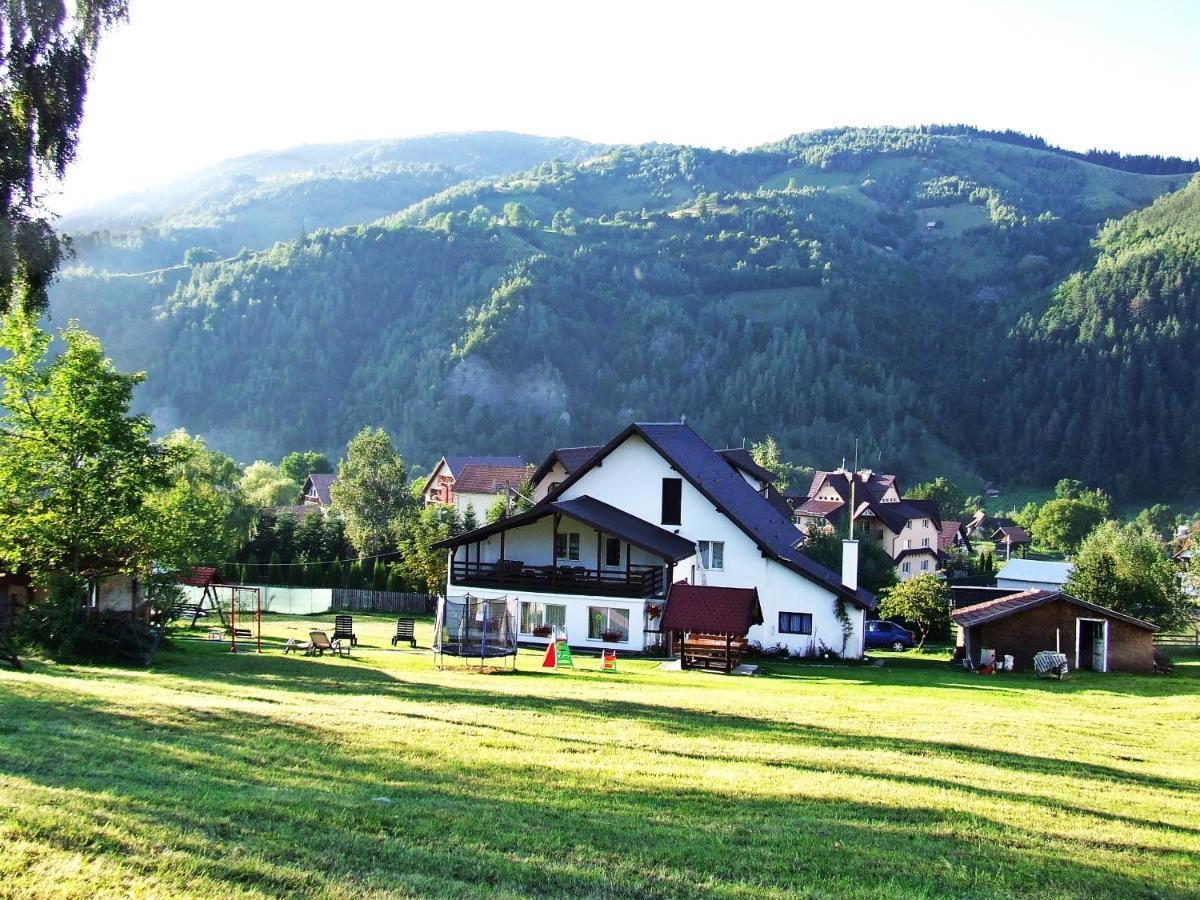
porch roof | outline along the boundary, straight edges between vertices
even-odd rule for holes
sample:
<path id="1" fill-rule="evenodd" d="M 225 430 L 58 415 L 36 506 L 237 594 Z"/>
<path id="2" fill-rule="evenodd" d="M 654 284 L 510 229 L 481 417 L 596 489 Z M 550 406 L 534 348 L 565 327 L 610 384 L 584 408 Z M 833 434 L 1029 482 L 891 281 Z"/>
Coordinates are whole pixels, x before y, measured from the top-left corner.
<path id="1" fill-rule="evenodd" d="M 757 589 L 693 585 L 682 581 L 671 585 L 661 628 L 665 631 L 684 631 L 698 633 L 728 635 L 741 637 L 747 634 L 751 626 L 764 623 Z"/>
<path id="2" fill-rule="evenodd" d="M 645 551 L 675 563 L 696 553 L 695 545 L 689 540 L 587 495 L 568 500 L 544 502 L 525 512 L 437 543 L 434 548 L 452 548 L 477 542 L 500 532 L 524 526 L 556 513 L 564 515 L 606 534 L 621 538 Z"/>

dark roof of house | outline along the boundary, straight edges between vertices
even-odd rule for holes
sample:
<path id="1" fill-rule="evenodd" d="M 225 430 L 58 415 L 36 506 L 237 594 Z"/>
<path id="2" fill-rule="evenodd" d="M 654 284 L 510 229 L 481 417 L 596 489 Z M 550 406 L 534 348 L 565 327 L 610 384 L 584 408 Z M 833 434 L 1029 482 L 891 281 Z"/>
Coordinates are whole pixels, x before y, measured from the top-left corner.
<path id="1" fill-rule="evenodd" d="M 622 538 L 637 547 L 671 562 L 677 562 L 696 554 L 695 544 L 685 538 L 589 496 L 582 496 L 570 500 L 543 502 L 522 513 L 450 538 L 435 544 L 434 548 L 449 548 L 473 543 L 505 530 L 526 525 L 555 513 L 560 513 L 607 534 Z"/>
<path id="2" fill-rule="evenodd" d="M 998 535 L 1000 540 L 1012 544 L 1027 544 L 1031 543 L 1031 538 L 1023 529 L 1015 525 L 1004 525 L 997 528 L 991 537 L 993 541 L 997 540 Z"/>
<path id="3" fill-rule="evenodd" d="M 917 547 L 915 548 L 909 548 L 901 550 L 893 559 L 897 563 L 908 557 L 926 555 L 936 558 L 940 555 L 936 547 Z"/>
<path id="4" fill-rule="evenodd" d="M 752 454 L 744 448 L 729 448 L 716 451 L 733 466 L 758 480 L 767 484 L 772 484 L 776 479 L 775 474 L 761 466 L 754 460 Z"/>
<path id="5" fill-rule="evenodd" d="M 337 479 L 337 474 L 312 473 L 307 476 L 302 491 L 302 496 L 308 495 L 310 486 L 318 498 L 321 506 L 327 507 L 331 505 L 331 498 L 330 487 Z"/>
<path id="6" fill-rule="evenodd" d="M 663 631 L 677 631 L 745 637 L 751 626 L 764 623 L 757 588 L 741 588 L 691 585 L 686 582 L 677 582 L 670 587 L 661 626 Z"/>
<path id="7" fill-rule="evenodd" d="M 591 458 L 591 456 L 601 448 L 597 446 L 582 446 L 584 447 L 555 448 L 534 471 L 530 480 L 536 484 L 552 470 L 556 462 L 560 462 L 568 475 Z"/>
<path id="8" fill-rule="evenodd" d="M 684 423 L 633 423 L 614 438 L 556 489 L 552 497 L 561 494 L 614 449 L 636 434 L 649 444 L 720 511 L 755 542 L 764 556 L 774 559 L 788 568 L 867 610 L 873 610 L 877 604 L 876 596 L 863 589 L 851 590 L 841 582 L 840 575 L 809 558 L 794 547 L 803 538 L 789 519 L 764 498 L 718 453 Z"/>
<path id="9" fill-rule="evenodd" d="M 1032 589 L 957 609 L 952 614 L 953 621 L 964 627 L 970 627 L 1003 618 L 1060 599 L 1106 617 L 1114 618 L 1148 630 L 1158 630 L 1157 626 L 1143 620 L 1085 601 L 1063 592 L 1040 589 Z"/>
<path id="10" fill-rule="evenodd" d="M 800 515 L 826 517 L 833 513 L 842 509 L 846 505 L 840 501 L 832 501 L 807 499 L 794 509 L 795 514 Z"/>
<path id="11" fill-rule="evenodd" d="M 961 529 L 963 528 L 963 522 L 954 520 L 946 520 L 942 522 L 939 537 L 939 549 L 948 549 L 955 546 Z M 964 532 L 963 538 L 965 542 L 966 537 Z"/>
<path id="12" fill-rule="evenodd" d="M 179 583 L 190 586 L 201 587 L 206 587 L 213 584 L 221 584 L 221 579 L 218 568 L 213 567 L 195 567 L 179 576 Z"/>
<path id="13" fill-rule="evenodd" d="M 454 488 L 455 493 L 477 493 L 488 494 L 501 492 L 508 488 L 518 489 L 528 475 L 528 470 L 523 466 L 509 466 L 469 464 L 462 467 L 455 479 Z"/>
<path id="14" fill-rule="evenodd" d="M 911 519 L 931 518 L 940 531 L 941 519 L 937 502 L 933 500 L 902 499 L 885 503 L 882 499 L 889 488 L 895 488 L 895 475 L 888 475 L 855 473 L 854 487 L 858 516 L 865 508 L 897 535 Z M 850 487 L 849 472 L 815 472 L 809 491 L 808 499 L 795 508 L 796 514 L 823 517 L 833 523 L 845 515 L 845 506 L 850 500 Z M 813 499 L 824 484 L 832 487 L 843 500 L 838 501 Z"/>

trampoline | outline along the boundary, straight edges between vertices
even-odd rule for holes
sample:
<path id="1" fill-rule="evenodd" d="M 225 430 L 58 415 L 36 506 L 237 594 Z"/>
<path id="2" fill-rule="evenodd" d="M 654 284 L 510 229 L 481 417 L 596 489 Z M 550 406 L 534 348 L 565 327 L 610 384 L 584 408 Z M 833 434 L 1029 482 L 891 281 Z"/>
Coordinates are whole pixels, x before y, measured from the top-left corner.
<path id="1" fill-rule="evenodd" d="M 512 657 L 511 667 L 515 670 L 518 647 L 516 600 L 504 595 L 497 597 L 479 597 L 468 594 L 462 597 L 446 597 L 439 604 L 433 646 L 437 667 L 442 669 L 445 656 L 458 657 L 466 661 L 479 660 L 478 667 L 489 666 L 489 660 L 502 660 Z"/>

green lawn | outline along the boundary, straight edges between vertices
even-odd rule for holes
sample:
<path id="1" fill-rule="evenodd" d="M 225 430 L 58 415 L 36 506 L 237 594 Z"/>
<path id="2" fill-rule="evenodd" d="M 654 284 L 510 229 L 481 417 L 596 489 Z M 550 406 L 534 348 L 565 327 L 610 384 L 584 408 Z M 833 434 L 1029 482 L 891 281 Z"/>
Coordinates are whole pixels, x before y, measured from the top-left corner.
<path id="1" fill-rule="evenodd" d="M 429 651 L 392 651 L 386 643 L 390 619 L 355 616 L 363 646 L 349 659 L 282 656 L 281 641 L 307 632 L 309 619 L 271 617 L 268 653 L 235 657 L 203 641 L 177 641 L 146 671 L 30 662 L 26 672 L 0 671 L 0 896 L 458 895 L 645 896 L 1196 896 L 1200 878 L 1200 664 L 1180 665 L 1172 678 L 1080 675 L 1060 684 L 1019 676 L 978 677 L 954 670 L 934 655 L 887 655 L 884 667 L 775 664 L 756 679 L 661 671 L 653 661 L 621 659 L 618 675 L 601 675 L 596 658 L 576 658 L 576 671 L 541 672 L 536 654 L 522 654 L 517 675 L 435 669 Z M 432 628 L 422 621 L 417 637 L 427 649 Z"/>

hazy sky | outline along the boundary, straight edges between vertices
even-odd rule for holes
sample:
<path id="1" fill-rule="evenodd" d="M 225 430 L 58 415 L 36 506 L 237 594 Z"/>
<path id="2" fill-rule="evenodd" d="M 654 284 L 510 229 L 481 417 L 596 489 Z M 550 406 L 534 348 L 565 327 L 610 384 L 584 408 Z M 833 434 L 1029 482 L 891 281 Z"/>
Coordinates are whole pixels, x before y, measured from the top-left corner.
<path id="1" fill-rule="evenodd" d="M 517 0 L 482 2 L 357 0 L 131 0 L 130 22 L 104 40 L 92 83 L 79 155 L 54 206 L 66 210 L 118 192 L 147 187 L 227 157 L 300 143 L 417 135 L 436 131 L 502 129 L 611 142 L 660 141 L 741 148 L 802 131 L 837 125 L 960 122 L 1036 133 L 1062 146 L 1194 156 L 1200 154 L 1200 0 L 1088 0 L 756 2 Z"/>

